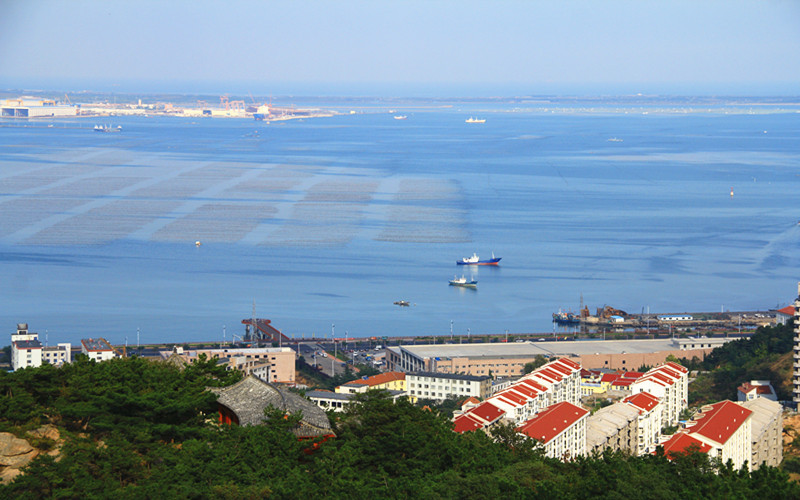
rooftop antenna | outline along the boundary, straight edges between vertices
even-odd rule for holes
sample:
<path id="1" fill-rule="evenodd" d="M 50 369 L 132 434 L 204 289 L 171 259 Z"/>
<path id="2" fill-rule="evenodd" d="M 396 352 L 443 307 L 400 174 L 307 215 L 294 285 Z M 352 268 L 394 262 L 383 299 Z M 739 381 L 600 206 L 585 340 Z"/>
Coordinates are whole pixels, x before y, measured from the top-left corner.
<path id="1" fill-rule="evenodd" d="M 223 345 L 225 345 L 226 341 L 226 327 L 227 326 L 223 325 Z"/>

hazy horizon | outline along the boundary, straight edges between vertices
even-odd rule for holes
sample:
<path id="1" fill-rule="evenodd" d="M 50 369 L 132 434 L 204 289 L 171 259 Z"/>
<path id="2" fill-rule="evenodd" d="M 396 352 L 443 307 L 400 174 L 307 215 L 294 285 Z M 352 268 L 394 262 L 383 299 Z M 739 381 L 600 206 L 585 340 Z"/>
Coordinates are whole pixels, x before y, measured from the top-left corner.
<path id="1" fill-rule="evenodd" d="M 106 2 L 79 0 L 70 2 L 9 0 L 0 5 L 0 43 L 5 59 L 0 71 L 0 88 L 44 88 L 52 86 L 103 92 L 142 93 L 170 92 L 224 94 L 358 95 L 415 97 L 468 96 L 647 94 L 670 95 L 794 95 L 800 93 L 800 3 L 783 1 L 633 2 L 627 0 L 543 2 L 500 1 L 378 2 L 355 1 L 263 2 L 242 1 Z"/>

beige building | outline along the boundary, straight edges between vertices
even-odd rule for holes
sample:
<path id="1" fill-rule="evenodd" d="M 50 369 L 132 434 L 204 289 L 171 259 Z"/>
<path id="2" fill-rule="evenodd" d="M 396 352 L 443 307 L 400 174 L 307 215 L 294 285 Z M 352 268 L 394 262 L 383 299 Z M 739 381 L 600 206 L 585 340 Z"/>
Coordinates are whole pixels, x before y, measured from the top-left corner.
<path id="1" fill-rule="evenodd" d="M 632 371 L 644 365 L 652 366 L 665 363 L 668 356 L 691 358 L 695 356 L 702 359 L 713 349 L 710 342 L 693 344 L 706 347 L 692 349 L 686 339 L 645 339 L 639 340 L 515 342 L 511 343 L 440 344 L 395 346 L 386 348 L 386 360 L 388 371 L 424 371 L 478 375 L 491 375 L 495 377 L 511 377 L 523 375 L 525 365 L 542 355 L 550 358 L 567 357 L 589 369 L 605 368 Z M 735 339 L 712 339 L 716 342 L 726 342 Z"/>
<path id="2" fill-rule="evenodd" d="M 258 375 L 263 381 L 291 384 L 296 382 L 296 352 L 289 347 L 263 348 L 232 348 L 186 350 L 181 354 L 187 361 L 192 362 L 199 356 L 204 354 L 209 358 L 229 358 L 232 367 L 242 369 L 243 373 Z"/>
<path id="3" fill-rule="evenodd" d="M 615 404 L 602 408 L 586 419 L 586 453 L 590 454 L 595 452 L 600 453 L 607 448 L 615 451 L 624 451 L 634 455 L 638 455 L 639 433 L 639 411 L 632 406 L 624 403 L 615 403 Z"/>
<path id="4" fill-rule="evenodd" d="M 443 400 L 452 397 L 463 399 L 474 397 L 481 399 L 487 398 L 491 392 L 491 377 L 428 372 L 406 373 L 407 392 L 411 401 L 415 402 L 419 399 Z"/>
<path id="5" fill-rule="evenodd" d="M 752 455 L 750 461 L 753 470 L 758 468 L 762 465 L 776 467 L 780 465 L 783 459 L 783 425 L 782 406 L 778 403 L 765 398 L 758 398 L 738 403 L 743 407 L 753 412 L 751 416 L 751 427 Z"/>
<path id="6" fill-rule="evenodd" d="M 368 377 L 363 377 L 343 384 L 335 388 L 335 393 L 362 393 L 374 389 L 383 389 L 393 391 L 406 391 L 406 374 L 402 372 L 386 372 L 380 374 Z"/>

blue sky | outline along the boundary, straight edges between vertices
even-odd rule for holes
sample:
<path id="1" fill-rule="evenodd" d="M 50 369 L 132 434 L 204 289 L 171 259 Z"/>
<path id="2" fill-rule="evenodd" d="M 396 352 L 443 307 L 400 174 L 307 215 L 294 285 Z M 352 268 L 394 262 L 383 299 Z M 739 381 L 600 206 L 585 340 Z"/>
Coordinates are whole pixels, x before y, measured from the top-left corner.
<path id="1" fill-rule="evenodd" d="M 0 88 L 70 88 L 80 90 L 156 91 L 351 94 L 470 94 L 509 95 L 555 93 L 779 94 L 800 96 L 800 2 L 793 0 L 729 1 L 485 1 L 166 1 L 0 0 Z"/>

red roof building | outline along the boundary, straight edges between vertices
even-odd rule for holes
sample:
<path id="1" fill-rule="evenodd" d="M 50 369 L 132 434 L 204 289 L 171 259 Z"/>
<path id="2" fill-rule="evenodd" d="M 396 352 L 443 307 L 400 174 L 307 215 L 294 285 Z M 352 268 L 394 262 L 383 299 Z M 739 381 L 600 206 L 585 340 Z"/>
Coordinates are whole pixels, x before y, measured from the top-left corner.
<path id="1" fill-rule="evenodd" d="M 667 441 L 662 445 L 666 456 L 671 459 L 677 454 L 686 454 L 691 447 L 696 447 L 699 452 L 708 453 L 712 448 L 708 445 L 690 435 L 683 432 L 680 432 L 675 434 Z"/>
<path id="2" fill-rule="evenodd" d="M 751 458 L 752 454 L 751 429 L 751 419 L 752 411 L 730 401 L 723 401 L 710 405 L 704 406 L 686 426 L 684 430 L 665 443 L 665 451 L 677 452 L 683 451 L 693 442 L 698 441 L 706 446 L 701 446 L 701 451 L 708 453 L 712 457 L 719 458 L 723 464 L 731 461 L 735 469 L 739 469 L 747 465 L 748 470 L 752 470 Z M 690 436 L 695 441 L 690 441 L 681 435 Z"/>
<path id="3" fill-rule="evenodd" d="M 585 421 L 589 411 L 566 401 L 549 406 L 520 426 L 516 431 L 540 442 L 545 446 L 545 455 L 556 458 L 570 458 L 584 453 L 586 441 L 585 429 L 587 425 Z"/>

